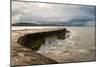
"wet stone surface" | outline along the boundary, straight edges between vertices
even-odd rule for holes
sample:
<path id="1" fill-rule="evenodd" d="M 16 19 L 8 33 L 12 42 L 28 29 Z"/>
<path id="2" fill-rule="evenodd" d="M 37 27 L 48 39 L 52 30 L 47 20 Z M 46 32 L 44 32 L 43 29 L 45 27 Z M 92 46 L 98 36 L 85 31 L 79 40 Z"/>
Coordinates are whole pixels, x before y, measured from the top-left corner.
<path id="1" fill-rule="evenodd" d="M 32 31 L 27 30 L 19 31 L 13 31 L 12 34 L 12 43 L 11 47 L 12 53 L 11 51 L 12 55 L 11 53 L 12 59 L 12 65 L 23 65 L 27 64 L 25 65 L 38 64 L 43 64 L 62 63 L 77 62 L 86 61 L 84 62 L 89 61 L 95 61 L 96 59 L 96 52 L 95 35 L 95 28 L 89 27 L 68 27 L 70 28 L 65 28 L 71 32 L 66 32 L 62 34 L 60 34 L 58 35 L 57 33 L 51 36 L 49 35 L 46 37 L 45 38 L 43 34 L 43 37 L 38 36 L 40 35 L 40 34 L 34 38 L 33 36 L 35 36 L 30 34 L 27 36 L 25 35 L 24 39 L 22 36 L 22 42 L 21 40 L 18 44 L 18 39 L 23 35 L 20 33 L 24 33 L 26 31 L 31 33 L 33 32 L 37 32 L 41 31 L 40 29 L 34 30 L 36 29 L 32 29 L 35 31 L 30 30 Z M 46 29 L 45 31 L 47 31 Z"/>
<path id="2" fill-rule="evenodd" d="M 43 34 L 37 34 L 39 35 L 35 34 L 36 35 L 33 34 L 25 35 L 24 38 L 21 32 L 22 31 L 12 31 L 12 36 L 11 51 L 11 66 L 27 65 L 31 65 L 42 64 L 53 64 L 58 63 L 58 62 L 41 54 L 37 53 L 36 50 L 40 48 L 42 44 L 43 45 L 45 42 L 45 38 L 46 36 L 55 35 L 60 32 L 49 33 L 51 32 L 47 33 L 46 32 L 44 36 L 44 32 Z M 59 34 L 62 35 L 57 38 L 63 39 L 62 38 L 61 36 L 63 35 L 64 38 L 64 35 L 66 34 Z M 33 32 L 35 31 L 33 30 L 32 30 Z M 20 39 L 21 38 L 23 39 Z"/>

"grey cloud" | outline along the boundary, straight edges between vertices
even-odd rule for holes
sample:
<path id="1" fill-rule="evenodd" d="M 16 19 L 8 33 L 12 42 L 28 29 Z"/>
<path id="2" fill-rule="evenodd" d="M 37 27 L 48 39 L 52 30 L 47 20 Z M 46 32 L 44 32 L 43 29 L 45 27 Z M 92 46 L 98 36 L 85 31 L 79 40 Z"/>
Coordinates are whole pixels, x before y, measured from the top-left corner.
<path id="1" fill-rule="evenodd" d="M 52 4 L 44 4 L 46 5 L 42 7 L 41 5 L 39 7 L 39 4 L 41 4 L 43 3 L 35 3 L 19 2 L 13 1 L 12 4 L 12 18 L 13 22 L 11 23 L 16 23 L 18 22 L 25 21 L 29 22 L 28 21 L 40 23 L 58 23 L 56 24 L 60 23 L 64 23 L 68 24 L 68 23 L 73 25 L 74 24 L 81 24 L 86 25 L 87 23 L 87 22 L 91 21 L 95 21 L 96 17 L 95 15 L 97 14 L 95 14 L 96 10 L 95 12 L 96 7 L 94 6 L 89 6 L 73 5 L 68 5 Z"/>

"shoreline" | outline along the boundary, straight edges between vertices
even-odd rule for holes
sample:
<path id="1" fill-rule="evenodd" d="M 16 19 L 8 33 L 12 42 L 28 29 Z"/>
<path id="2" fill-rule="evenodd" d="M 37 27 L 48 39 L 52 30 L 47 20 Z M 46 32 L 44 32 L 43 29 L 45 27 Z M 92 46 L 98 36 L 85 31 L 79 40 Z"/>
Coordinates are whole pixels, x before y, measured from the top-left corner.
<path id="1" fill-rule="evenodd" d="M 46 31 L 44 30 L 45 32 L 40 32 L 38 30 L 39 34 L 38 33 L 33 33 L 34 32 L 34 30 L 28 30 L 28 31 L 33 31 L 33 32 L 31 32 L 32 36 L 30 36 L 30 32 L 27 32 L 27 33 L 25 32 L 27 35 L 24 34 L 24 33 L 22 33 L 23 32 L 23 30 L 20 31 L 14 31 L 12 32 L 12 44 L 11 44 L 11 64 L 12 66 L 15 66 L 15 65 L 31 65 L 32 64 L 32 65 L 36 65 L 36 64 L 57 64 L 58 62 L 39 53 L 37 53 L 32 50 L 31 50 L 32 49 L 24 46 L 22 46 L 25 45 L 25 43 L 27 42 L 25 39 L 23 39 L 23 41 L 20 41 L 20 43 L 18 43 L 19 38 L 21 38 L 21 36 L 24 36 L 24 38 L 27 38 L 30 41 L 30 40 L 33 40 L 36 39 L 39 36 L 41 39 L 42 37 L 49 36 L 49 35 L 56 35 L 58 33 L 59 34 L 60 32 L 63 32 L 67 30 L 65 28 L 64 29 L 55 29 L 55 30 L 51 30 L 49 31 L 49 28 L 48 31 L 47 30 Z M 30 37 L 29 38 L 25 37 L 26 36 L 29 35 Z M 24 40 L 26 41 L 25 43 L 23 43 Z M 33 37 L 33 39 L 32 38 L 30 39 L 30 37 Z M 23 34 L 23 35 L 20 35 L 20 34 Z M 23 45 L 20 44 L 23 43 Z M 30 46 L 28 43 L 26 45 L 28 44 Z M 50 32 L 52 32 L 50 33 Z M 41 33 L 41 35 L 40 34 Z M 44 35 L 45 34 L 45 36 Z M 29 43 L 31 43 L 29 42 Z M 33 46 L 35 46 L 33 45 Z M 35 47 L 35 48 L 37 48 Z M 25 59 L 25 58 L 27 58 Z M 26 30 L 25 30 L 26 31 Z M 43 30 L 42 30 L 43 31 Z M 19 32 L 19 33 L 18 33 Z M 24 36 L 25 35 L 25 36 Z M 40 36 L 41 36 L 41 37 Z M 35 37 L 35 38 L 34 37 Z M 22 40 L 22 39 L 21 39 Z M 42 39 L 43 40 L 43 39 Z M 32 46 L 31 46 L 32 47 Z M 35 58 L 35 59 L 34 59 Z"/>
<path id="2" fill-rule="evenodd" d="M 88 27 L 88 28 L 85 27 L 81 28 L 83 27 L 78 28 L 80 27 L 74 28 L 74 27 L 72 28 L 70 27 L 68 28 L 69 27 L 65 28 L 71 32 L 70 34 L 69 32 L 70 37 L 65 39 L 66 40 L 61 40 L 61 39 L 56 42 L 58 43 L 54 42 L 56 40 L 51 37 L 51 39 L 48 39 L 47 37 L 46 43 L 43 48 L 41 47 L 40 51 L 39 49 L 37 53 L 38 53 L 51 59 L 52 59 L 58 63 L 63 63 L 67 62 L 66 63 L 72 62 L 76 62 L 85 61 L 83 62 L 91 61 L 95 61 L 96 57 L 95 52 L 96 52 L 95 37 L 95 29 L 93 26 L 92 28 Z M 15 42 L 17 45 L 18 43 L 16 43 L 18 38 L 20 38 L 17 36 L 21 35 L 21 31 L 19 32 L 12 31 L 12 42 L 13 40 L 12 45 L 11 47 L 15 47 L 13 46 L 18 47 L 15 49 L 19 49 L 19 47 L 15 45 L 14 46 Z M 55 43 L 57 44 L 53 45 L 52 41 L 52 39 L 54 43 Z M 35 29 L 33 30 L 37 30 L 39 29 Z"/>

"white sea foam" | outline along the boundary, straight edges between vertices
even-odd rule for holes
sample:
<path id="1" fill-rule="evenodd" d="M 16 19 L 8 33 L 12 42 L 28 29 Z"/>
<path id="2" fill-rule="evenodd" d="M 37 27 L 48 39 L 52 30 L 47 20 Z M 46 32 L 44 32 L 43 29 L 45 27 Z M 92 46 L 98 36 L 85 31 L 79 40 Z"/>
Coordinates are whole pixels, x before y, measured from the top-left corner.
<path id="1" fill-rule="evenodd" d="M 95 44 L 96 46 L 95 41 L 95 27 L 67 27 L 65 28 L 71 32 L 70 34 L 69 32 L 69 37 L 63 40 L 64 39 L 58 39 L 54 36 L 50 37 L 47 37 L 45 40 L 45 44 L 43 45 L 42 46 L 37 52 L 50 58 L 55 60 L 59 62 L 67 62 L 82 61 L 90 61 L 95 60 L 95 48 L 96 50 Z M 12 30 L 28 29 L 36 29 L 51 28 L 58 28 L 56 27 L 12 27 Z M 66 32 L 66 36 L 68 35 Z"/>
<path id="2" fill-rule="evenodd" d="M 63 40 L 55 38 L 56 37 L 50 37 L 46 38 L 46 40 L 45 45 L 42 45 L 42 46 L 37 52 L 42 54 L 53 59 L 54 59 L 59 62 L 67 62 L 82 61 L 86 61 L 95 60 L 95 49 L 94 50 L 91 48 L 95 48 L 95 29 L 94 27 L 67 27 L 66 29 L 70 30 L 72 32 L 68 35 L 70 35 L 70 37 Z"/>

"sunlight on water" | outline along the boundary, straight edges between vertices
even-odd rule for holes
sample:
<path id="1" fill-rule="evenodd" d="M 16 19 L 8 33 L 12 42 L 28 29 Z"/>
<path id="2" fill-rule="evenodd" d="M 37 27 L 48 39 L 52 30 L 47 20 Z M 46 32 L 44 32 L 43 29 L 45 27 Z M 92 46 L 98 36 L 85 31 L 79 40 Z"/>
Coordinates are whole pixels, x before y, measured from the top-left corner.
<path id="1" fill-rule="evenodd" d="M 34 26 L 12 26 L 12 28 L 11 28 L 12 30 L 24 30 L 24 29 L 45 29 L 45 28 L 60 28 L 60 27 L 53 27 L 51 26 L 51 27 L 45 26 L 45 27 L 36 26 L 34 27 Z M 63 28 L 61 27 L 61 28 Z"/>

